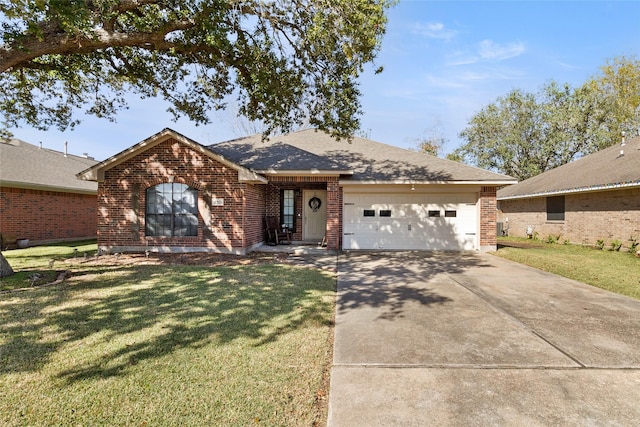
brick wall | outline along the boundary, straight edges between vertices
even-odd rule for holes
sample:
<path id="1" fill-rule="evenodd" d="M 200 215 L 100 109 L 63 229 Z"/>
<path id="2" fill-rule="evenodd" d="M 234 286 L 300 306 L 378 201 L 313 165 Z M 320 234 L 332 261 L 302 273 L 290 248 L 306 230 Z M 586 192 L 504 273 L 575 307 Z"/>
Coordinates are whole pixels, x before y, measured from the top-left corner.
<path id="1" fill-rule="evenodd" d="M 96 234 L 96 218 L 97 196 L 93 195 L 1 187 L 0 188 L 0 232 L 11 234 L 19 238 L 28 238 L 31 243 L 42 243 L 54 241 L 75 240 L 85 238 L 94 238 Z"/>
<path id="2" fill-rule="evenodd" d="M 327 248 L 335 250 L 340 249 L 342 245 L 341 239 L 342 235 L 341 230 L 343 206 L 341 190 L 337 178 L 327 181 L 327 235 L 326 233 Z"/>
<path id="3" fill-rule="evenodd" d="M 614 240 L 621 240 L 625 246 L 629 243 L 628 238 L 633 237 L 640 240 L 640 188 L 565 195 L 565 221 L 546 221 L 546 197 L 526 199 L 504 200 L 500 202 L 500 211 L 499 220 L 505 222 L 508 217 L 509 229 L 509 234 L 513 236 L 525 237 L 527 227 L 532 226 L 540 239 L 546 239 L 549 235 L 560 236 L 560 242 L 566 240 L 576 243 L 593 245 L 597 240 L 602 239 L 607 244 Z"/>
<path id="4" fill-rule="evenodd" d="M 496 235 L 496 220 L 497 216 L 496 205 L 496 186 L 482 186 L 480 193 L 480 250 L 495 250 L 497 244 Z"/>
<path id="5" fill-rule="evenodd" d="M 163 248 L 195 248 L 226 252 L 242 252 L 247 248 L 262 241 L 262 219 L 264 215 L 264 202 L 265 186 L 239 183 L 237 171 L 193 150 L 173 139 L 169 139 L 106 171 L 104 182 L 99 184 L 98 197 L 98 242 L 101 247 L 127 248 L 133 250 L 149 247 Z M 154 237 L 145 235 L 145 220 L 146 190 L 155 185 L 168 182 L 184 183 L 198 190 L 198 236 L 174 237 Z M 219 206 L 213 202 L 218 199 L 223 199 L 223 205 Z"/>

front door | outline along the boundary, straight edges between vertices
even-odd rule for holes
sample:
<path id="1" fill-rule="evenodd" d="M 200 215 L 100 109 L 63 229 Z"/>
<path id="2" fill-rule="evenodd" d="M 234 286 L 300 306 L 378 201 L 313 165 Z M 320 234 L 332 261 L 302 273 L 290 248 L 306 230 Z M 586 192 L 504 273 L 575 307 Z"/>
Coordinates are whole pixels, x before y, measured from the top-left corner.
<path id="1" fill-rule="evenodd" d="M 303 240 L 316 240 L 320 241 L 324 238 L 326 231 L 327 216 L 326 212 L 326 200 L 327 192 L 324 190 L 304 190 L 303 195 L 304 223 L 303 236 Z"/>

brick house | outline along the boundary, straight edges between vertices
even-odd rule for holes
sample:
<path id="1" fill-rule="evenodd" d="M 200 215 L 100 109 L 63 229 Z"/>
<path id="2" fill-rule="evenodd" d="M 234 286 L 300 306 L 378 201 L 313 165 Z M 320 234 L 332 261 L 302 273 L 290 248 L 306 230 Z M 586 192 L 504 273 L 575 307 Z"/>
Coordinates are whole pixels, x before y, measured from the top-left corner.
<path id="1" fill-rule="evenodd" d="M 97 183 L 79 181 L 76 177 L 77 173 L 98 162 L 86 156 L 78 156 L 35 146 L 17 139 L 0 141 L 0 232 L 5 236 L 14 236 L 8 240 L 29 239 L 30 244 L 49 243 L 63 241 L 96 238 Z"/>
<path id="2" fill-rule="evenodd" d="M 635 136 L 620 144 L 607 148 L 498 191 L 499 219 L 509 230 L 509 235 L 525 237 L 528 229 L 542 239 L 552 236 L 575 243 L 594 245 L 597 240 L 604 240 L 607 245 L 613 240 L 621 240 L 626 247 L 631 237 L 640 240 L 640 136 Z"/>
<path id="3" fill-rule="evenodd" d="M 427 155 L 360 138 L 350 141 L 338 141 L 321 132 L 306 130 L 262 141 L 260 135 L 204 146 L 170 129 L 164 130 L 120 153 L 78 174 L 80 179 L 98 182 L 98 241 L 101 248 L 119 251 L 206 251 L 244 254 L 265 243 L 265 217 L 273 215 L 290 230 L 294 241 L 314 243 L 325 242 L 328 249 L 490 250 L 496 248 L 496 187 L 516 182 L 513 178 Z"/>

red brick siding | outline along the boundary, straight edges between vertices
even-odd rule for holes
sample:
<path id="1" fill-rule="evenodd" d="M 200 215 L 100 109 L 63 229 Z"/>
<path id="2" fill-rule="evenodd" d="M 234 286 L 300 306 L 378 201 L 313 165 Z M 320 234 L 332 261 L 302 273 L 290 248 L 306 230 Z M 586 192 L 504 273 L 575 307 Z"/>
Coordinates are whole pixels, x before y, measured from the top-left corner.
<path id="1" fill-rule="evenodd" d="M 496 234 L 497 207 L 496 196 L 496 186 L 482 186 L 480 194 L 480 249 L 494 247 L 497 245 Z"/>
<path id="2" fill-rule="evenodd" d="M 341 241 L 342 207 L 343 207 L 340 187 L 337 178 L 328 182 L 327 183 L 327 233 L 326 231 L 327 248 L 335 250 L 340 249 L 342 244 Z"/>
<path id="3" fill-rule="evenodd" d="M 265 185 L 246 185 L 245 192 L 244 203 L 245 207 L 244 211 L 245 215 L 243 222 L 245 241 L 243 246 L 247 248 L 264 241 L 264 230 L 263 223 L 265 215 Z"/>
<path id="4" fill-rule="evenodd" d="M 560 236 L 560 241 L 567 240 L 572 243 L 593 244 L 600 239 L 604 240 L 607 244 L 614 240 L 621 240 L 625 246 L 629 244 L 628 240 L 631 236 L 640 240 L 640 188 L 596 192 L 565 195 L 565 221 L 546 221 L 546 197 L 500 201 L 500 221 L 504 222 L 509 218 L 509 234 L 513 236 L 525 237 L 527 227 L 532 226 L 534 232 L 538 233 L 539 239 L 546 239 L 549 235 Z"/>
<path id="5" fill-rule="evenodd" d="M 104 182 L 99 184 L 99 200 L 98 236 L 99 246 L 152 246 L 206 248 L 227 251 L 242 249 L 261 241 L 260 235 L 261 219 L 264 214 L 264 186 L 255 186 L 238 182 L 238 172 L 174 140 L 169 139 L 106 171 Z M 149 187 L 162 183 L 171 181 L 190 185 L 198 190 L 199 220 L 197 236 L 171 238 L 145 236 L 145 219 L 146 191 Z M 212 199 L 224 199 L 224 206 L 212 206 Z"/>
<path id="6" fill-rule="evenodd" d="M 72 240 L 82 238 L 92 238 L 96 236 L 96 218 L 97 196 L 93 195 L 0 187 L 0 232 L 11 234 L 19 238 L 27 238 L 33 243 L 52 241 Z"/>

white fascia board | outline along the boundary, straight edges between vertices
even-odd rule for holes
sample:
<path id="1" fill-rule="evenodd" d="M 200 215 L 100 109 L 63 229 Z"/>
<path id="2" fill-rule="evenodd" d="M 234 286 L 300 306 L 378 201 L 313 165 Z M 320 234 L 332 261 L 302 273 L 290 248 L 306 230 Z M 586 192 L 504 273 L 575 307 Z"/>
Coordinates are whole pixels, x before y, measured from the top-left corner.
<path id="1" fill-rule="evenodd" d="M 262 176 L 257 173 L 247 169 L 242 170 L 238 170 L 238 178 L 239 182 L 245 183 L 268 184 L 268 179 Z"/>
<path id="2" fill-rule="evenodd" d="M 256 170 L 255 172 L 260 174 L 274 176 L 329 176 L 352 175 L 354 171 L 344 170 L 322 170 L 318 169 L 300 170 L 287 170 L 281 171 L 273 169 L 269 169 L 265 170 Z"/>
<path id="3" fill-rule="evenodd" d="M 384 181 L 380 180 L 354 181 L 347 179 L 339 181 L 339 184 L 344 186 L 349 185 L 408 185 L 475 185 L 488 186 L 496 185 L 498 186 L 516 184 L 518 180 L 502 181 L 431 181 L 409 180 L 396 180 Z"/>

